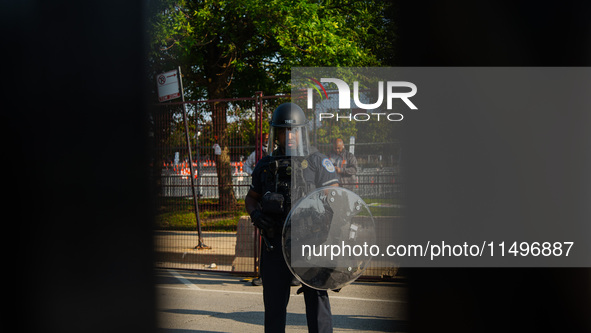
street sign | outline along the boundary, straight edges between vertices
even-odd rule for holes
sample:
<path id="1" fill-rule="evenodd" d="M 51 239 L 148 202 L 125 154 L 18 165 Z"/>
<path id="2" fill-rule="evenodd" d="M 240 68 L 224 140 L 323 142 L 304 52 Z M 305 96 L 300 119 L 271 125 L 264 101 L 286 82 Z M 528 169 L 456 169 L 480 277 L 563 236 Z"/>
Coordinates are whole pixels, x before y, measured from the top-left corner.
<path id="1" fill-rule="evenodd" d="M 158 94 L 159 102 L 162 102 L 170 100 L 181 97 L 179 86 L 179 81 L 177 69 L 160 74 L 156 75 L 156 78 L 158 90 Z"/>

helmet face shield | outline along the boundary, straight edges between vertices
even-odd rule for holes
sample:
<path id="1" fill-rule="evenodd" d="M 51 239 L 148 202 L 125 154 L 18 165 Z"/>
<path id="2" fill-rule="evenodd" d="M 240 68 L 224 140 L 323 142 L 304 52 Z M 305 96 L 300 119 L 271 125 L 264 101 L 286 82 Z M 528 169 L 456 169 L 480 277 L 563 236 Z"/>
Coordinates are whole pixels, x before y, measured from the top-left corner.
<path id="1" fill-rule="evenodd" d="M 283 103 L 277 107 L 273 113 L 270 123 L 269 142 L 269 147 L 278 146 L 270 155 L 273 156 L 309 156 L 309 145 L 307 128 L 306 126 L 308 122 L 302 109 L 297 104 L 289 103 Z"/>
<path id="2" fill-rule="evenodd" d="M 306 126 L 294 127 L 276 127 L 272 126 L 270 129 L 269 138 L 269 147 L 277 146 L 278 148 L 269 155 L 276 156 L 280 155 L 287 156 L 305 156 L 309 155 L 309 145 L 308 134 Z"/>

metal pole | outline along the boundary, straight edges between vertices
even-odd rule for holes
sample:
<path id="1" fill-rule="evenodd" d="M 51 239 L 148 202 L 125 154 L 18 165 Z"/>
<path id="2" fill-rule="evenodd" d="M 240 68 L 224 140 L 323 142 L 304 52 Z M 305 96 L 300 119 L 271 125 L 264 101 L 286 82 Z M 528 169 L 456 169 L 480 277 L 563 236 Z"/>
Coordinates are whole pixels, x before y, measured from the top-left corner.
<path id="1" fill-rule="evenodd" d="M 262 147 L 264 143 L 262 141 L 262 124 L 263 120 L 262 109 L 262 101 L 263 93 L 264 92 L 260 91 L 255 92 L 256 100 L 255 123 L 255 161 L 258 162 L 262 157 Z"/>
<path id="2" fill-rule="evenodd" d="M 318 146 L 317 129 L 316 118 L 316 114 L 318 111 L 316 107 L 314 107 L 313 112 L 313 118 L 312 116 L 313 122 L 313 131 L 314 135 L 313 140 L 313 144 L 316 148 L 320 147 Z M 313 95 L 313 100 L 315 97 L 315 95 Z M 316 103 L 313 105 L 315 106 L 318 104 Z"/>
<path id="3" fill-rule="evenodd" d="M 263 113 L 262 115 L 263 91 L 258 91 L 254 93 L 256 98 L 255 115 L 255 161 L 258 162 L 262 157 L 262 148 L 263 144 L 262 139 L 262 131 Z M 255 227 L 254 244 L 254 267 L 257 274 L 257 277 L 252 280 L 251 283 L 253 285 L 258 286 L 262 285 L 262 281 L 260 275 L 260 262 L 261 236 L 259 230 Z"/>
<path id="4" fill-rule="evenodd" d="M 185 101 L 183 84 L 182 83 L 181 68 L 182 67 L 178 66 L 178 73 L 181 91 L 181 96 L 183 104 L 183 115 L 185 130 L 186 143 L 188 151 L 189 157 L 190 176 L 191 186 L 193 197 L 196 220 L 197 224 L 198 238 L 198 244 L 193 248 L 198 249 L 210 249 L 211 247 L 204 245 L 202 241 L 202 235 L 200 219 L 199 214 L 198 203 L 198 199 L 196 191 L 195 192 L 194 175 L 193 162 L 191 149 L 189 133 L 188 123 L 186 111 L 186 104 L 184 104 Z"/>
<path id="5" fill-rule="evenodd" d="M 201 165 L 200 158 L 200 136 L 201 132 L 199 131 L 198 126 L 196 126 L 197 134 L 196 142 L 197 156 L 197 175 L 198 175 L 197 192 L 199 197 L 201 195 L 200 190 L 200 185 L 202 178 L 201 170 L 200 165 Z"/>

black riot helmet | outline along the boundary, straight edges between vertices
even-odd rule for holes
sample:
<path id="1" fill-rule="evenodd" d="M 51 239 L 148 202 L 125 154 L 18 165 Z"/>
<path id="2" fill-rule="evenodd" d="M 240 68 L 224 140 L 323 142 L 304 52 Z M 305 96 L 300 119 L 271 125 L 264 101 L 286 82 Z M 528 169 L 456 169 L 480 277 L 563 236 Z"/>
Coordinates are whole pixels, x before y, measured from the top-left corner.
<path id="1" fill-rule="evenodd" d="M 307 156 L 309 152 L 307 125 L 308 122 L 302 109 L 297 105 L 293 103 L 283 103 L 274 110 L 270 123 L 269 140 L 269 147 L 272 147 L 276 144 L 278 148 L 269 155 L 273 156 L 283 155 L 286 156 Z"/>

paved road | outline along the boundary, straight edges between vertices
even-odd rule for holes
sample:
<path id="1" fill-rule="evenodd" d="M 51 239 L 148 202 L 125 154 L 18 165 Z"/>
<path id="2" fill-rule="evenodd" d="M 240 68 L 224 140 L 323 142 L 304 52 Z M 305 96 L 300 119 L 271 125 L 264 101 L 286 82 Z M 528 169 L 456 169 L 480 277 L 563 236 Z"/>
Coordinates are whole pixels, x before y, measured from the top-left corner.
<path id="1" fill-rule="evenodd" d="M 262 287 L 253 286 L 247 282 L 243 282 L 241 277 L 225 273 L 160 269 L 157 273 L 158 325 L 162 332 L 173 333 L 236 332 L 263 332 L 263 318 Z M 346 287 L 339 293 L 329 292 L 333 314 L 334 332 L 408 332 L 408 317 L 406 309 L 407 289 L 405 284 L 389 282 L 373 283 L 357 282 Z M 288 307 L 287 332 L 307 332 L 303 295 L 295 295 L 297 287 L 292 287 L 292 296 Z"/>

